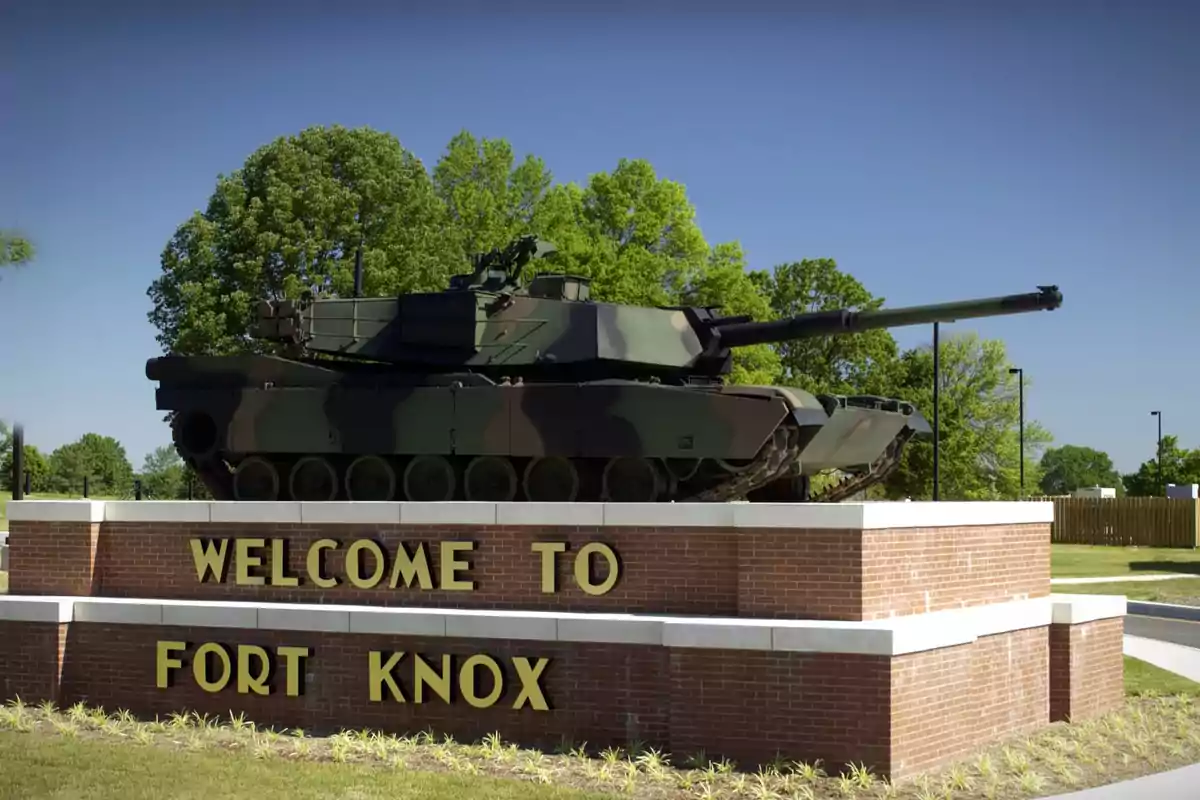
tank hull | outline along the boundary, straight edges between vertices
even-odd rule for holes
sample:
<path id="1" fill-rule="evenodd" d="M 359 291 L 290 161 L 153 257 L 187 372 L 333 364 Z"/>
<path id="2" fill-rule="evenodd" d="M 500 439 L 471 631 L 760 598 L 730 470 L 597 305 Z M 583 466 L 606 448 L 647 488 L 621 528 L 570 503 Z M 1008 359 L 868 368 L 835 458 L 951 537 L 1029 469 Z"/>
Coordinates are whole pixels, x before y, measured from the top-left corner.
<path id="1" fill-rule="evenodd" d="M 832 468 L 863 472 L 872 483 L 885 477 L 880 459 L 894 463 L 905 440 L 929 429 L 921 415 L 908 404 L 885 398 L 819 397 L 788 387 L 677 385 L 628 380 L 606 380 L 572 383 L 498 383 L 475 374 L 413 374 L 395 368 L 247 355 L 226 357 L 163 357 L 147 363 L 147 377 L 159 382 L 157 408 L 171 413 L 175 446 L 218 500 L 424 500 L 668 502 L 745 500 L 763 487 L 792 485 L 799 478 Z"/>

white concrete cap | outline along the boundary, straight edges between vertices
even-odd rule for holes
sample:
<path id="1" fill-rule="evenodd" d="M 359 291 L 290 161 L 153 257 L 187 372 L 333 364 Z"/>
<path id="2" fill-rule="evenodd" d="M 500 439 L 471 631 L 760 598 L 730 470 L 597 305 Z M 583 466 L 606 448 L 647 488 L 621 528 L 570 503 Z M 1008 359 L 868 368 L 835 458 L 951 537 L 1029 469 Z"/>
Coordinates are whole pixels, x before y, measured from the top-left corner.
<path id="1" fill-rule="evenodd" d="M 88 500 L 21 500 L 8 502 L 6 509 L 6 516 L 10 522 L 36 521 L 49 522 L 77 522 L 96 523 L 104 521 L 106 501 Z"/>
<path id="2" fill-rule="evenodd" d="M 1053 620 L 1054 624 L 1073 625 L 1126 616 L 1127 610 L 1127 598 L 1123 595 L 1057 594 L 1051 594 L 1053 605 Z"/>
<path id="3" fill-rule="evenodd" d="M 162 600 L 150 599 L 0 596 L 0 620 L 80 622 L 141 625 L 167 625 L 312 632 L 626 644 L 673 647 L 894 656 L 971 643 L 979 638 L 1056 624 L 1072 624 L 1123 615 L 1125 598 L 1093 595 L 1022 600 L 871 621 L 828 621 L 687 617 L 655 615 L 417 608 L 388 608 L 343 605 Z"/>
<path id="4" fill-rule="evenodd" d="M 74 602 L 78 598 L 57 596 L 22 596 L 0 595 L 0 620 L 7 621 L 66 623 L 72 622 Z"/>
<path id="5" fill-rule="evenodd" d="M 1052 523 L 1053 502 L 768 503 L 657 503 L 645 504 L 482 502 L 411 503 L 353 502 L 302 503 L 295 502 L 22 500 L 8 503 L 8 517 L 14 521 L 273 523 L 483 525 L 581 527 L 687 527 L 824 529 L 871 530 Z"/>

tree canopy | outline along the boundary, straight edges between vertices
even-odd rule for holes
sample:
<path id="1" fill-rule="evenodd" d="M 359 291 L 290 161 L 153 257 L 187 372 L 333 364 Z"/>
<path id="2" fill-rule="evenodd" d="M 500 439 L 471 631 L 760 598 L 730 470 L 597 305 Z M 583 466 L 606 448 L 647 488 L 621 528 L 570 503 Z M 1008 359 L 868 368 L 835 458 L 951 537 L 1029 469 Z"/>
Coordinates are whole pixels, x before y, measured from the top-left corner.
<path id="1" fill-rule="evenodd" d="M 0 267 L 18 267 L 28 264 L 35 258 L 36 250 L 33 244 L 29 239 L 17 232 L 0 230 Z"/>
<path id="2" fill-rule="evenodd" d="M 1020 491 L 1019 389 L 1016 376 L 1011 375 L 1003 341 L 980 339 L 976 334 L 961 334 L 942 338 L 940 355 L 939 426 L 940 495 L 946 499 L 985 500 L 1019 497 Z M 929 418 L 933 404 L 933 362 L 931 346 L 922 346 L 902 354 L 893 385 L 895 395 L 914 403 Z M 917 440 L 906 448 L 901 465 L 886 486 L 890 497 L 929 498 L 932 494 L 932 443 Z M 1038 486 L 1040 475 L 1037 455 L 1053 440 L 1049 432 L 1037 421 L 1025 420 L 1025 464 L 1026 490 Z"/>
<path id="3" fill-rule="evenodd" d="M 1159 482 L 1157 457 L 1149 459 L 1142 463 L 1137 470 L 1123 477 L 1123 482 L 1126 493 L 1130 496 L 1163 496 L 1166 484 L 1200 484 L 1200 449 L 1184 449 L 1179 446 L 1178 437 L 1173 435 L 1164 435 L 1162 441 L 1162 478 Z"/>
<path id="4" fill-rule="evenodd" d="M 154 304 L 149 316 L 163 350 L 185 355 L 261 352 L 265 345 L 246 336 L 255 299 L 298 298 L 304 290 L 347 295 L 352 286 L 355 251 L 361 246 L 367 297 L 443 289 L 451 276 L 469 270 L 469 255 L 504 245 L 518 235 L 531 233 L 553 241 L 558 251 L 553 268 L 588 277 L 596 300 L 641 305 L 709 304 L 763 321 L 816 310 L 879 308 L 885 302 L 829 257 L 808 258 L 751 271 L 738 241 L 709 243 L 697 222 L 697 213 L 681 183 L 660 175 L 646 160 L 621 159 L 608 171 L 592 173 L 583 184 L 556 182 L 548 166 L 533 154 L 519 157 L 509 142 L 459 132 L 430 170 L 391 133 L 336 127 L 312 127 L 265 144 L 229 175 L 219 175 L 206 207 L 181 223 L 161 254 L 161 273 L 147 291 Z M 942 427 L 943 498 L 1015 497 L 1018 492 L 1017 399 L 1002 343 L 965 337 L 944 344 Z M 932 359 L 928 347 L 902 353 L 888 330 L 742 348 L 735 355 L 733 382 L 791 385 L 815 393 L 860 393 L 902 397 L 931 415 Z M 929 497 L 933 477 L 930 446 L 917 444 L 885 489 L 889 496 Z M 1035 456 L 1052 438 L 1035 420 L 1026 422 L 1026 485 L 1035 488 L 1040 478 Z M 172 469 L 157 460 L 143 471 L 165 475 Z"/>
<path id="5" fill-rule="evenodd" d="M 1090 447 L 1071 445 L 1047 449 L 1039 463 L 1042 474 L 1039 486 L 1045 495 L 1067 495 L 1080 488 L 1099 486 L 1116 489 L 1119 495 L 1124 493 L 1122 482 L 1108 454 Z"/>

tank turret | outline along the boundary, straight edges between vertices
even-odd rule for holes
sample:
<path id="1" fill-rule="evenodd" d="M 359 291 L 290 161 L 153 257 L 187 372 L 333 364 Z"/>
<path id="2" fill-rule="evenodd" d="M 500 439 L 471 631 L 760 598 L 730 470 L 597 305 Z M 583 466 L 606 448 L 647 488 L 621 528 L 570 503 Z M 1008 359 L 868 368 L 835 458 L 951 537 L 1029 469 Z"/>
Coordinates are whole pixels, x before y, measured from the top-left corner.
<path id="1" fill-rule="evenodd" d="M 147 363 L 147 377 L 158 382 L 157 408 L 171 411 L 175 447 L 218 499 L 373 500 L 712 501 L 781 496 L 767 491 L 831 468 L 855 477 L 816 500 L 838 500 L 884 478 L 911 437 L 930 431 L 919 411 L 900 399 L 859 396 L 817 396 L 789 387 L 728 385 L 725 380 L 738 347 L 904 326 L 1057 309 L 1063 301 L 1057 286 L 1046 286 L 1033 293 L 894 309 L 823 311 L 768 322 L 721 314 L 715 307 L 642 307 L 594 301 L 586 278 L 549 270 L 555 248 L 533 237 L 520 237 L 505 248 L 474 257 L 472 273 L 455 276 L 444 291 L 361 298 L 361 255 L 356 266 L 355 297 L 259 302 L 251 335 L 280 345 L 279 355 L 156 358 Z"/>
<path id="2" fill-rule="evenodd" d="M 845 310 L 811 313 L 776 321 L 756 322 L 744 317 L 726 317 L 713 307 L 642 307 L 591 301 L 587 278 L 548 272 L 523 282 L 521 274 L 530 261 L 552 255 L 554 246 L 526 236 L 504 249 L 477 257 L 474 273 L 453 277 L 448 290 L 383 298 L 336 298 L 259 304 L 255 337 L 286 344 L 288 355 L 299 358 L 319 354 L 432 371 L 468 370 L 481 375 L 539 380 L 582 380 L 655 377 L 666 382 L 692 381 L 699 377 L 719 378 L 730 372 L 734 347 L 823 336 L 853 334 L 864 330 L 1057 308 L 1062 298 L 1056 287 L 1043 287 L 1035 293 L 933 305 L 860 312 Z"/>

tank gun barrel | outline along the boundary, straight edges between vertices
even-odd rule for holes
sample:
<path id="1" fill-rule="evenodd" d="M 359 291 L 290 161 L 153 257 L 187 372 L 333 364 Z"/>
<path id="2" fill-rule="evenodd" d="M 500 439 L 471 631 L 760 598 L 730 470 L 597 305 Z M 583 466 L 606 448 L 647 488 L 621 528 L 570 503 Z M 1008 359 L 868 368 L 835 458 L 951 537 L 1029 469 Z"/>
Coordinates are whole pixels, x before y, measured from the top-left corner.
<path id="1" fill-rule="evenodd" d="M 782 320 L 763 322 L 744 322 L 722 325 L 714 330 L 723 347 L 738 347 L 834 335 L 848 335 L 874 329 L 959 321 L 965 319 L 1008 315 L 1060 308 L 1063 299 L 1061 291 L 1054 285 L 1038 287 L 1036 292 L 945 303 L 865 311 L 843 309 L 802 314 Z"/>

